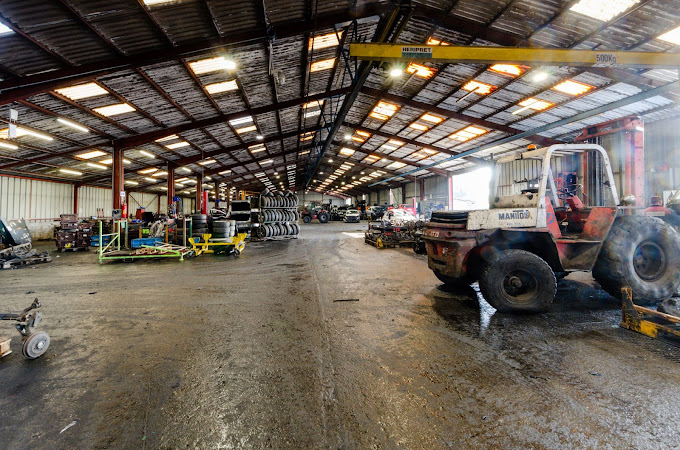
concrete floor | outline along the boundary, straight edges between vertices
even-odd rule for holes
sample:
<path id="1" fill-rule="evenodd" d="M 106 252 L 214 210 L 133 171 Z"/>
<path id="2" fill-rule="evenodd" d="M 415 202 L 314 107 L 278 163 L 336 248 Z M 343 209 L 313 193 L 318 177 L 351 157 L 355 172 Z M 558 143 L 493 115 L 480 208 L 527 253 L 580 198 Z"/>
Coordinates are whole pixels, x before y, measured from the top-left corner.
<path id="1" fill-rule="evenodd" d="M 550 313 L 527 316 L 498 315 L 471 289 L 462 293 L 447 292 L 427 268 L 426 258 L 407 249 L 379 250 L 363 243 L 363 224 L 306 224 L 300 240 L 249 244 L 240 258 L 205 256 L 184 262 L 164 261 L 98 264 L 95 253 L 54 253 L 54 263 L 0 273 L 2 296 L 0 309 L 20 310 L 38 296 L 44 304 L 44 329 L 53 337 L 49 353 L 35 362 L 22 359 L 19 339 L 13 339 L 14 354 L 0 360 L 0 447 L 5 448 L 246 448 L 373 447 L 378 448 L 503 447 L 507 448 L 608 447 L 668 448 L 680 446 L 680 350 L 617 327 L 620 304 L 593 287 L 589 276 L 571 276 L 563 282 Z M 6 321 L 0 332 L 19 337 Z"/>

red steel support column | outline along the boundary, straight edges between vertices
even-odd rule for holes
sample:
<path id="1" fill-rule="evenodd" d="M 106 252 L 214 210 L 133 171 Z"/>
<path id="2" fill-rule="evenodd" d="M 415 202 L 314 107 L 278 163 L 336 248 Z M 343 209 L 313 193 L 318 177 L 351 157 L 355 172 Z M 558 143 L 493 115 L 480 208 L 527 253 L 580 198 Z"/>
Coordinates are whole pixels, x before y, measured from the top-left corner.
<path id="1" fill-rule="evenodd" d="M 167 167 L 167 173 L 168 171 L 167 180 L 167 206 L 174 206 L 175 188 L 175 164 L 171 162 L 168 162 Z M 159 214 L 163 212 L 159 210 Z"/>
<path id="2" fill-rule="evenodd" d="M 195 200 L 196 202 L 195 209 L 199 214 L 202 208 L 203 194 L 203 173 L 197 173 L 196 178 L 197 183 L 196 186 L 196 195 Z"/>
<path id="3" fill-rule="evenodd" d="M 113 153 L 112 176 L 112 209 L 122 209 L 124 202 L 124 149 L 114 145 Z"/>

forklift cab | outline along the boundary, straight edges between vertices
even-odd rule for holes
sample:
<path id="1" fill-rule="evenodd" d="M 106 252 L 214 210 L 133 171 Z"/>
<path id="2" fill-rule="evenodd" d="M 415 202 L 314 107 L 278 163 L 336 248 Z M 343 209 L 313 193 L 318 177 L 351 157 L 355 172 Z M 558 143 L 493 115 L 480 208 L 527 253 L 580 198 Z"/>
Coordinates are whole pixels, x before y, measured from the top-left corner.
<path id="1" fill-rule="evenodd" d="M 490 210 L 470 211 L 467 226 L 468 230 L 477 230 L 497 228 L 532 228 L 547 229 L 554 238 L 585 235 L 593 235 L 594 231 L 587 228 L 588 219 L 604 213 L 610 224 L 620 202 L 607 152 L 601 146 L 594 144 L 561 144 L 501 158 L 496 163 L 491 187 Z M 585 190 L 584 185 L 589 186 L 594 193 Z"/>

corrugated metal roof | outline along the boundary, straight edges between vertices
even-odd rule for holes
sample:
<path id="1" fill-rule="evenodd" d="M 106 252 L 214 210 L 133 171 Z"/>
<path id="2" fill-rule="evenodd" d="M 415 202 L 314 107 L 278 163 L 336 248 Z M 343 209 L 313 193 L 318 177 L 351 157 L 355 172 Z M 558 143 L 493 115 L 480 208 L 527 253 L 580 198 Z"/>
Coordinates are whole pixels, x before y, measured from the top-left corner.
<path id="1" fill-rule="evenodd" d="M 14 103 L 23 124 L 54 136 L 51 142 L 27 136 L 18 138 L 19 151 L 0 150 L 0 171 L 20 171 L 58 178 L 60 167 L 75 167 L 96 183 L 108 185 L 107 176 L 99 176 L 83 162 L 73 157 L 74 150 L 96 145 L 109 153 L 111 140 L 160 130 L 223 114 L 247 113 L 253 107 L 267 110 L 253 115 L 254 131 L 238 133 L 227 122 L 177 133 L 190 145 L 169 150 L 164 143 L 148 143 L 126 153 L 133 162 L 125 170 L 135 174 L 142 168 L 176 162 L 197 171 L 206 169 L 195 161 L 207 154 L 218 161 L 208 169 L 232 169 L 232 175 L 215 175 L 217 179 L 255 183 L 254 172 L 286 171 L 286 165 L 296 161 L 297 188 L 309 154 L 303 152 L 313 141 L 301 141 L 298 135 L 317 128 L 344 97 L 323 103 L 320 115 L 303 110 L 304 97 L 351 85 L 339 46 L 309 50 L 309 37 L 334 33 L 333 22 L 346 33 L 350 16 L 373 16 L 372 11 L 388 9 L 390 1 L 358 1 L 352 9 L 342 0 L 233 1 L 187 0 L 148 7 L 136 0 L 123 0 L 113 3 L 100 0 L 10 0 L 0 4 L 0 15 L 21 33 L 0 34 L 0 73 L 5 81 L 47 71 L 56 71 L 147 52 L 165 54 L 175 46 L 192 45 L 192 52 L 133 67 L 118 67 L 94 78 L 112 94 L 68 101 L 47 91 L 29 96 L 26 103 Z M 640 82 L 622 82 L 593 70 L 547 66 L 548 78 L 539 82 L 533 80 L 534 70 L 515 78 L 488 70 L 485 65 L 424 63 L 436 72 L 430 80 L 414 75 L 395 79 L 388 77 L 389 64 L 373 69 L 364 87 L 387 93 L 400 109 L 385 122 L 368 116 L 382 96 L 359 93 L 331 147 L 331 157 L 343 146 L 344 138 L 360 126 L 374 134 L 364 142 L 350 141 L 356 152 L 348 159 L 358 164 L 347 174 L 389 166 L 393 157 L 411 163 L 388 173 L 394 175 L 517 132 L 547 124 L 643 92 L 645 79 L 661 85 L 678 79 L 676 70 L 625 71 Z M 564 9 L 569 2 L 557 0 L 428 0 L 414 2 L 415 14 L 400 33 L 399 42 L 424 43 L 430 37 L 457 45 L 514 45 L 520 37 L 528 46 L 677 51 L 675 46 L 653 38 L 680 24 L 680 1 L 650 0 L 607 23 Z M 669 93 L 542 133 L 547 137 L 569 139 L 584 126 L 626 114 L 640 114 L 648 121 L 678 115 L 677 94 Z M 188 63 L 221 56 L 235 60 L 237 70 L 192 74 Z M 378 16 L 358 22 L 355 33 L 344 37 L 345 50 L 352 39 L 371 40 L 377 30 Z M 558 82 L 571 79 L 594 87 L 591 92 L 576 98 L 550 88 Z M 123 101 L 132 104 L 136 111 L 105 118 L 93 114 L 93 109 Z M 531 97 L 554 104 L 548 110 L 517 113 L 518 103 Z M 448 136 L 475 123 L 487 132 L 466 142 L 455 141 Z M 471 79 L 497 87 L 490 95 L 471 94 L 462 87 Z M 441 124 L 424 123 L 419 117 L 430 110 L 424 104 L 448 113 Z M 210 95 L 205 86 L 232 81 L 240 88 Z M 55 121 L 60 116 L 91 128 L 91 133 L 78 132 Z M 499 33 L 485 36 L 466 34 L 472 23 Z M 411 155 L 426 146 L 441 152 L 422 161 Z M 459 160 L 441 165 L 448 170 L 460 170 L 474 163 Z M 396 149 L 384 149 L 388 136 L 409 141 Z M 309 73 L 311 63 L 332 60 L 332 68 Z M 494 151 L 515 152 L 530 141 L 521 140 Z M 259 144 L 258 134 L 265 138 L 264 152 L 252 153 L 247 147 Z M 338 164 L 323 160 L 320 171 L 333 172 Z M 370 153 L 384 156 L 375 164 L 363 161 Z M 137 152 L 142 149 L 158 155 L 151 161 Z M 414 121 L 427 126 L 426 132 L 409 127 Z M 271 24 L 271 47 L 267 40 L 267 23 Z M 478 155 L 485 158 L 495 152 L 487 150 Z M 294 103 L 277 109 L 276 103 Z M 417 176 L 433 173 L 422 169 Z M 449 20 L 450 28 L 440 26 Z"/>

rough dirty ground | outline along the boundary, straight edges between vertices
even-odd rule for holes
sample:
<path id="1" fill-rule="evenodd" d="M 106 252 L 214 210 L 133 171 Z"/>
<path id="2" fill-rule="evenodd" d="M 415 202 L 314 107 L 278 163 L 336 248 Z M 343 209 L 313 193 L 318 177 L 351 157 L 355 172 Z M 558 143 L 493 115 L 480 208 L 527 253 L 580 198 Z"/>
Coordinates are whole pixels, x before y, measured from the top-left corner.
<path id="1" fill-rule="evenodd" d="M 205 256 L 181 263 L 172 261 L 97 264 L 95 252 L 59 254 L 51 264 L 0 273 L 1 309 L 20 310 L 38 296 L 44 305 L 44 329 L 53 337 L 49 353 L 35 362 L 22 359 L 19 336 L 7 322 L 0 323 L 0 333 L 14 335 L 13 354 L 0 361 L 0 448 L 310 448 L 418 448 L 465 447 L 547 448 L 680 447 L 680 350 L 619 328 L 619 303 L 593 287 L 589 276 L 570 276 L 561 284 L 555 305 L 548 314 L 524 316 L 497 315 L 472 289 L 464 293 L 447 292 L 428 269 L 425 258 L 408 249 L 378 250 L 362 242 L 363 225 L 315 224 L 304 226 L 301 240 L 249 244 L 240 259 Z"/>

